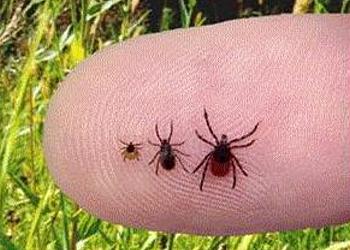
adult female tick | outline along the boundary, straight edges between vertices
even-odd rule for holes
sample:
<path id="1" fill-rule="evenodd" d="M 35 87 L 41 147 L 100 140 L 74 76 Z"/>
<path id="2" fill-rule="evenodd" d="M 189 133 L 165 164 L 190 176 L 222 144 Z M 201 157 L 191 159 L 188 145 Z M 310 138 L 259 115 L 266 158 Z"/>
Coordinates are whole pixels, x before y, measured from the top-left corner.
<path id="1" fill-rule="evenodd" d="M 182 167 L 186 172 L 189 172 L 185 167 L 181 159 L 178 155 L 179 154 L 183 155 L 184 156 L 188 156 L 190 155 L 184 153 L 177 149 L 173 149 L 173 147 L 181 146 L 186 142 L 184 141 L 183 141 L 179 143 L 170 143 L 173 131 L 173 124 L 171 120 L 170 127 L 170 132 L 167 139 L 162 139 L 159 134 L 158 126 L 156 123 L 155 128 L 156 135 L 159 140 L 160 144 L 154 143 L 149 140 L 148 141 L 151 145 L 159 147 L 159 149 L 149 163 L 149 165 L 151 164 L 157 159 L 155 174 L 158 175 L 159 168 L 159 164 L 166 170 L 171 170 L 175 167 L 177 159 L 178 161 Z"/>
<path id="2" fill-rule="evenodd" d="M 214 176 L 222 177 L 227 175 L 231 166 L 233 173 L 233 177 L 232 190 L 236 184 L 236 165 L 240 169 L 245 176 L 248 176 L 237 158 L 232 151 L 233 149 L 244 148 L 251 146 L 255 141 L 255 139 L 245 144 L 241 145 L 230 145 L 243 140 L 247 138 L 253 134 L 258 128 L 259 122 L 255 125 L 252 131 L 238 138 L 228 141 L 228 136 L 222 133 L 220 141 L 214 132 L 209 122 L 208 115 L 206 109 L 204 109 L 204 117 L 208 128 L 215 141 L 215 144 L 206 139 L 195 130 L 197 137 L 204 142 L 212 146 L 213 148 L 202 160 L 197 166 L 192 173 L 197 172 L 201 167 L 205 163 L 204 168 L 200 185 L 200 190 L 202 191 L 204 181 L 209 164 L 211 172 Z"/>

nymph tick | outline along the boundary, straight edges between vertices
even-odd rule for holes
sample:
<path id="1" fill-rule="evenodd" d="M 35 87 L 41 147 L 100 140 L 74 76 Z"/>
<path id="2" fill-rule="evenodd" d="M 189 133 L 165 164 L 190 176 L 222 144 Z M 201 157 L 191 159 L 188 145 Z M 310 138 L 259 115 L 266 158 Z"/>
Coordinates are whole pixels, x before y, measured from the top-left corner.
<path id="1" fill-rule="evenodd" d="M 158 175 L 159 168 L 159 164 L 166 170 L 170 170 L 174 168 L 177 160 L 185 171 L 189 172 L 185 167 L 181 160 L 181 158 L 176 154 L 180 154 L 184 156 L 188 156 L 190 155 L 184 153 L 177 149 L 173 149 L 173 147 L 184 145 L 185 141 L 183 141 L 179 143 L 170 143 L 173 131 L 173 125 L 172 120 L 170 126 L 170 131 L 169 135 L 167 139 L 163 139 L 160 137 L 157 124 L 155 125 L 155 129 L 156 135 L 159 140 L 160 144 L 154 143 L 149 140 L 148 141 L 150 145 L 156 146 L 160 148 L 154 156 L 149 163 L 149 165 L 151 164 L 157 159 L 155 174 Z"/>
<path id="2" fill-rule="evenodd" d="M 127 143 L 121 140 L 119 140 L 121 143 L 125 145 L 126 146 L 121 147 L 123 159 L 125 162 L 125 159 L 132 160 L 139 160 L 139 156 L 140 156 L 139 150 L 143 147 L 140 146 L 143 144 L 139 143 L 134 144 L 133 142 Z"/>
<path id="3" fill-rule="evenodd" d="M 230 145 L 236 142 L 242 141 L 252 135 L 258 128 L 259 122 L 255 125 L 252 131 L 238 138 L 228 141 L 227 135 L 223 134 L 221 135 L 221 139 L 219 140 L 213 131 L 208 119 L 208 114 L 204 108 L 204 117 L 209 131 L 214 138 L 215 144 L 209 141 L 199 134 L 197 130 L 194 130 L 198 138 L 204 142 L 212 146 L 213 150 L 208 153 L 197 166 L 192 173 L 197 172 L 203 164 L 205 164 L 200 185 L 200 190 L 202 191 L 204 181 L 209 164 L 210 164 L 211 173 L 215 176 L 221 177 L 227 175 L 232 165 L 233 176 L 233 180 L 232 189 L 236 186 L 236 166 L 240 167 L 239 168 L 245 176 L 249 175 L 244 171 L 242 166 L 237 158 L 232 151 L 233 149 L 249 147 L 256 141 L 254 140 L 242 145 Z"/>

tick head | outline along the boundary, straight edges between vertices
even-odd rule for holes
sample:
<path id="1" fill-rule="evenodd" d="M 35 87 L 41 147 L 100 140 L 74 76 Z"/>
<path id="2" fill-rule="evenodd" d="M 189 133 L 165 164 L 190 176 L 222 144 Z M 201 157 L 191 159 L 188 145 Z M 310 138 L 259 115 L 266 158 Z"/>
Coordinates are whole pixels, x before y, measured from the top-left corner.
<path id="1" fill-rule="evenodd" d="M 127 150 L 126 148 L 127 152 L 132 153 L 130 152 L 134 152 L 135 148 L 135 147 L 132 143 L 132 142 L 127 146 Z"/>
<path id="2" fill-rule="evenodd" d="M 219 141 L 223 144 L 226 144 L 227 142 L 227 135 L 223 134 L 221 136 L 221 140 Z"/>

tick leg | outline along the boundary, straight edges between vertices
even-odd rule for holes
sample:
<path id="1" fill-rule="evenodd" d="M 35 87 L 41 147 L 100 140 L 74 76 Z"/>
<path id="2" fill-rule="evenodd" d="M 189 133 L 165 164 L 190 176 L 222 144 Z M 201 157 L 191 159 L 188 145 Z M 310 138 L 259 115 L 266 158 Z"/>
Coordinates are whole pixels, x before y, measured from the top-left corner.
<path id="1" fill-rule="evenodd" d="M 137 143 L 132 145 L 136 146 L 141 146 L 143 144 L 141 143 Z"/>
<path id="2" fill-rule="evenodd" d="M 119 139 L 120 142 L 125 145 L 128 146 L 129 144 Z"/>
<path id="3" fill-rule="evenodd" d="M 216 135 L 215 135 L 209 122 L 208 115 L 205 108 L 204 109 L 204 115 L 208 128 L 210 132 L 214 138 L 217 144 L 219 144 L 219 141 Z"/>
<path id="4" fill-rule="evenodd" d="M 170 144 L 172 146 L 180 146 L 184 144 L 185 142 L 184 140 L 183 142 Z"/>
<path id="5" fill-rule="evenodd" d="M 149 140 L 148 139 L 148 143 L 154 146 L 162 146 L 160 144 L 154 143 Z"/>
<path id="6" fill-rule="evenodd" d="M 192 174 L 198 171 L 199 169 L 204 163 L 208 158 L 209 157 L 212 155 L 212 152 L 211 152 L 207 154 L 202 160 L 196 168 L 192 173 Z"/>
<path id="7" fill-rule="evenodd" d="M 239 148 L 243 148 L 251 146 L 256 140 L 252 140 L 252 141 L 246 144 L 240 145 L 231 146 L 230 149 Z"/>
<path id="8" fill-rule="evenodd" d="M 252 131 L 247 134 L 244 135 L 238 138 L 234 139 L 233 139 L 227 143 L 229 144 L 240 141 L 252 135 L 257 129 L 260 122 L 258 122 L 255 126 Z"/>
<path id="9" fill-rule="evenodd" d="M 232 157 L 237 165 L 245 176 L 248 176 L 248 174 L 244 171 L 242 166 L 239 161 L 235 155 L 231 154 Z"/>
<path id="10" fill-rule="evenodd" d="M 206 174 L 209 164 L 209 160 L 207 160 L 206 163 L 205 167 L 203 171 L 202 177 L 200 185 L 200 189 L 202 192 L 202 189 L 204 181 Z"/>
<path id="11" fill-rule="evenodd" d="M 173 122 L 171 119 L 170 128 L 170 132 L 168 138 L 168 139 L 169 144 L 172 136 L 173 130 Z"/>
<path id="12" fill-rule="evenodd" d="M 156 134 L 160 142 L 162 141 L 160 137 L 157 123 L 156 122 L 155 128 Z"/>
<path id="13" fill-rule="evenodd" d="M 149 161 L 149 165 L 153 163 L 158 155 L 160 154 L 160 151 L 158 151 L 154 156 L 150 162 Z"/>
<path id="14" fill-rule="evenodd" d="M 158 177 L 159 166 L 160 160 L 159 158 L 158 158 L 156 166 L 156 172 L 155 172 Z"/>
<path id="15" fill-rule="evenodd" d="M 180 157 L 175 154 L 176 159 L 177 159 L 184 170 L 185 172 L 189 173 L 189 172 L 185 167 Z"/>
<path id="16" fill-rule="evenodd" d="M 173 151 L 178 153 L 184 156 L 191 156 L 188 154 L 184 153 L 179 150 L 175 149 L 173 149 Z"/>
<path id="17" fill-rule="evenodd" d="M 233 161 L 232 160 L 231 158 L 231 162 L 233 174 L 233 180 L 232 189 L 234 189 L 236 184 L 236 169 Z"/>
<path id="18" fill-rule="evenodd" d="M 197 130 L 195 130 L 195 132 L 198 138 L 208 144 L 214 147 L 216 146 L 211 142 L 207 140 L 199 134 Z"/>

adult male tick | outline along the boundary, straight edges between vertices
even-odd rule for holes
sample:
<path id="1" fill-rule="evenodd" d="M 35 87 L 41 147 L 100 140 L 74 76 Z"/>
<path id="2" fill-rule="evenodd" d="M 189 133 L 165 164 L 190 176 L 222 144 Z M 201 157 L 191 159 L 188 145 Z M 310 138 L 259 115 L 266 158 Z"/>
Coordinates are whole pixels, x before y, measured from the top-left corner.
<path id="1" fill-rule="evenodd" d="M 166 170 L 171 170 L 175 167 L 176 163 L 176 159 L 179 162 L 183 169 L 187 172 L 189 172 L 185 167 L 181 159 L 178 155 L 179 154 L 180 154 L 184 156 L 188 156 L 190 155 L 184 153 L 177 149 L 173 149 L 173 147 L 181 146 L 186 142 L 184 141 L 183 141 L 179 143 L 170 143 L 173 131 L 173 123 L 171 120 L 170 127 L 170 132 L 167 139 L 162 139 L 159 134 L 158 126 L 156 123 L 155 128 L 156 135 L 159 140 L 160 144 L 154 143 L 149 140 L 148 141 L 151 145 L 159 147 L 159 149 L 149 163 L 150 166 L 157 158 L 156 168 L 155 172 L 157 176 L 158 174 L 159 168 L 159 164 Z"/>
<path id="2" fill-rule="evenodd" d="M 209 164 L 211 172 L 214 176 L 222 177 L 227 175 L 231 166 L 233 173 L 233 178 L 232 189 L 235 188 L 236 182 L 236 165 L 246 177 L 248 175 L 237 158 L 232 151 L 233 149 L 244 148 L 251 146 L 256 140 L 252 140 L 246 144 L 238 145 L 231 145 L 245 139 L 252 135 L 258 128 L 259 122 L 255 125 L 252 131 L 238 138 L 228 141 L 228 136 L 222 133 L 220 141 L 214 132 L 209 122 L 208 115 L 206 109 L 204 109 L 204 117 L 208 128 L 215 141 L 215 144 L 206 139 L 195 130 L 197 137 L 204 142 L 212 146 L 213 148 L 202 160 L 197 166 L 192 173 L 197 172 L 205 163 L 200 184 L 200 189 L 202 192 L 204 181 Z"/>

